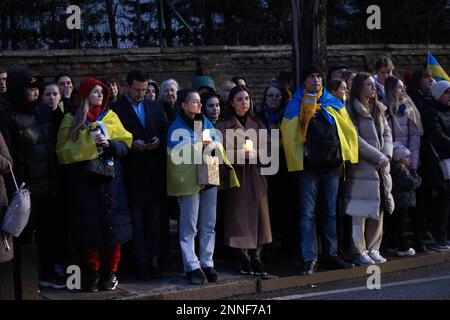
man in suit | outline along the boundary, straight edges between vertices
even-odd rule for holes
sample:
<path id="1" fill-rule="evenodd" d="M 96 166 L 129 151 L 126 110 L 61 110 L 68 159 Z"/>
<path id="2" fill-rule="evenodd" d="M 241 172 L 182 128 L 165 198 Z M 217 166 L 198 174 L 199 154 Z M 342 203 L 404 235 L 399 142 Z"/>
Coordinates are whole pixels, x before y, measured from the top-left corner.
<path id="1" fill-rule="evenodd" d="M 165 192 L 164 187 L 164 156 L 168 124 L 167 119 L 161 105 L 144 99 L 148 85 L 147 78 L 140 70 L 131 70 L 127 76 L 128 90 L 112 107 L 119 117 L 126 130 L 133 134 L 133 143 L 130 151 L 123 161 L 123 167 L 125 186 L 129 205 L 132 216 L 134 237 L 133 244 L 133 253 L 137 267 L 138 275 L 141 279 L 146 280 L 153 278 L 160 278 L 161 274 L 158 265 L 160 233 L 160 205 L 161 193 Z"/>

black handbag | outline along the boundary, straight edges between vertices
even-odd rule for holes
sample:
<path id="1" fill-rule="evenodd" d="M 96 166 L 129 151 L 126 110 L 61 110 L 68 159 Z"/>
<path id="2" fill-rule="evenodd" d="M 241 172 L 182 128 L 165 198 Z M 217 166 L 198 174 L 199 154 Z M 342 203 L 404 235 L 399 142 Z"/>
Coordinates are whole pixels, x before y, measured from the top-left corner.
<path id="1" fill-rule="evenodd" d="M 107 181 L 114 179 L 114 163 L 112 159 L 106 159 L 102 157 L 98 157 L 98 158 L 91 160 L 87 161 L 87 163 L 86 170 L 88 174 L 96 178 L 98 178 Z"/>

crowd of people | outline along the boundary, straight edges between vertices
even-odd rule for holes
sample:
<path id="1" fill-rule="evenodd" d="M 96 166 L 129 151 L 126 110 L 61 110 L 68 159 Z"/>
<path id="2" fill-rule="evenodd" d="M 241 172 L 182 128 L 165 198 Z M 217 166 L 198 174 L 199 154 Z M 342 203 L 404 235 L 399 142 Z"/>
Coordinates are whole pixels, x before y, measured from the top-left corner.
<path id="1" fill-rule="evenodd" d="M 0 204 L 4 213 L 15 191 L 10 168 L 18 181 L 25 182 L 31 192 L 31 215 L 25 230 L 15 239 L 1 230 L 0 263 L 14 263 L 15 270 L 22 268 L 17 253 L 22 245 L 37 243 L 39 250 L 39 286 L 62 289 L 66 286 L 65 264 L 76 259 L 81 267 L 84 291 L 113 290 L 117 287 L 120 261 L 126 258 L 132 274 L 144 281 L 162 278 L 169 253 L 169 219 L 178 220 L 179 247 L 187 282 L 196 285 L 215 282 L 220 278 L 214 263 L 215 252 L 231 247 L 238 262 L 236 270 L 244 275 L 266 276 L 264 248 L 275 240 L 281 242 L 281 249 L 291 261 L 303 260 L 302 274 L 309 275 L 320 269 L 341 269 L 383 263 L 391 256 L 408 257 L 427 250 L 449 251 L 450 182 L 444 178 L 439 162 L 450 157 L 450 82 L 443 80 L 436 82 L 426 67 L 406 73 L 404 78 L 394 75 L 394 62 L 385 55 L 375 63 L 375 74 L 350 70 L 343 64 L 332 65 L 326 74 L 318 65 L 303 66 L 300 87 L 292 88 L 292 75 L 284 70 L 265 88 L 261 101 L 253 96 L 244 77 L 237 75 L 217 88 L 212 77 L 203 75 L 194 77 L 191 87 L 182 89 L 175 79 L 168 79 L 159 84 L 139 70 L 132 70 L 127 74 L 125 92 L 117 79 L 109 77 L 103 79 L 85 78 L 76 90 L 70 74 L 62 73 L 46 84 L 42 76 L 28 69 L 0 69 Z M 218 165 L 220 183 L 200 183 L 196 163 L 177 163 L 173 149 L 203 150 L 213 145 L 224 161 Z M 269 150 L 276 144 L 279 167 L 274 175 L 264 175 L 260 151 Z M 229 131 L 246 143 L 243 162 L 235 161 L 240 148 L 228 135 Z M 251 142 L 250 130 L 267 133 L 269 139 Z M 407 238 L 406 227 L 410 220 L 413 236 Z M 179 131 L 187 133 L 180 139 Z"/>

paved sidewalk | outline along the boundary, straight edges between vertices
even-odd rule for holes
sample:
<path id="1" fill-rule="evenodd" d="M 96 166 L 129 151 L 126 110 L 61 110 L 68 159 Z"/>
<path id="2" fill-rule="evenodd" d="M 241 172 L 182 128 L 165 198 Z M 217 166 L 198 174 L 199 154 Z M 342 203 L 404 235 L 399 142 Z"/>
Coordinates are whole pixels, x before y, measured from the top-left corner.
<path id="1" fill-rule="evenodd" d="M 144 282 L 130 276 L 121 276 L 119 285 L 116 291 L 91 293 L 82 292 L 78 290 L 54 290 L 48 289 L 42 290 L 40 295 L 42 299 L 59 300 L 90 300 L 135 299 L 188 300 L 212 300 L 229 298 L 240 295 L 297 287 L 301 287 L 309 285 L 348 279 L 354 279 L 368 276 L 365 267 L 358 267 L 351 269 L 319 272 L 308 276 L 300 276 L 301 264 L 293 262 L 274 262 L 266 264 L 268 271 L 271 276 L 267 279 L 240 275 L 233 261 L 218 261 L 217 263 L 220 279 L 217 283 L 200 286 L 189 285 L 184 278 L 184 274 L 180 271 L 164 273 L 163 279 Z M 450 252 L 440 253 L 430 251 L 413 257 L 403 258 L 393 257 L 386 263 L 381 266 L 381 271 L 387 273 L 450 262 Z"/>

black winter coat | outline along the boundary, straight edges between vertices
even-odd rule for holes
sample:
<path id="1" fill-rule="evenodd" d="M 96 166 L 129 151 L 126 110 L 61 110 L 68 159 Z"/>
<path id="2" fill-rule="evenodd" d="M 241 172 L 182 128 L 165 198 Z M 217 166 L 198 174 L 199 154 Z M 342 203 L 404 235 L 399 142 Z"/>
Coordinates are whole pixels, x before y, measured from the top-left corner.
<path id="1" fill-rule="evenodd" d="M 74 245 L 82 247 L 107 247 L 118 244 L 122 244 L 132 238 L 132 231 L 131 220 L 124 189 L 121 166 L 119 159 L 126 155 L 128 148 L 124 142 L 110 141 L 110 147 L 104 149 L 104 154 L 114 157 L 115 175 L 111 182 L 106 183 L 95 178 L 88 176 L 86 172 L 86 161 L 77 162 L 66 166 L 67 172 L 69 197 L 68 208 L 70 212 L 71 240 Z"/>
<path id="2" fill-rule="evenodd" d="M 112 107 L 119 117 L 125 129 L 133 135 L 133 141 L 140 139 L 145 141 L 149 141 L 155 136 L 159 138 L 161 144 L 155 149 L 141 152 L 130 150 L 127 155 L 122 161 L 125 186 L 129 202 L 132 203 L 145 203 L 149 201 L 159 201 L 162 192 L 164 192 L 164 181 L 166 178 L 164 169 L 165 165 L 166 139 L 168 124 L 166 116 L 160 104 L 144 100 L 144 105 L 146 124 L 144 128 L 130 103 L 124 94 Z"/>
<path id="3" fill-rule="evenodd" d="M 415 190 L 421 185 L 422 181 L 419 175 L 415 172 L 411 173 L 407 170 L 403 169 L 401 164 L 396 161 L 391 161 L 391 174 L 393 182 L 392 194 L 394 198 L 395 204 L 395 208 L 408 208 L 416 206 L 416 194 Z"/>
<path id="4" fill-rule="evenodd" d="M 441 105 L 437 102 L 433 100 L 430 106 L 425 109 L 423 115 L 422 119 L 424 130 L 424 137 L 421 150 L 422 160 L 421 176 L 423 177 L 423 182 L 425 187 L 434 188 L 440 190 L 449 190 L 449 184 L 444 182 L 438 159 L 432 151 L 430 145 L 430 141 L 441 159 L 445 159 L 450 158 L 450 107 Z"/>
<path id="5" fill-rule="evenodd" d="M 0 113 L 0 128 L 15 163 L 14 170 L 18 183 L 24 182 L 29 186 L 32 198 L 44 198 L 55 194 L 58 188 L 57 183 L 57 159 L 55 151 L 57 131 L 59 127 L 62 117 L 58 112 L 52 112 L 48 106 L 43 105 L 39 105 L 39 102 L 31 103 L 26 103 L 24 90 L 26 84 L 32 76 L 37 76 L 31 70 L 17 70 L 9 74 L 8 81 L 8 95 L 10 107 Z M 10 182 L 7 186 L 10 195 L 13 190 Z"/>
<path id="6" fill-rule="evenodd" d="M 14 170 L 18 183 L 25 182 L 29 187 L 33 198 L 36 197 L 45 197 L 54 195 L 58 189 L 57 182 L 57 159 L 55 151 L 57 130 L 58 130 L 61 118 L 56 113 L 51 111 L 47 106 L 41 105 L 35 106 L 31 105 L 22 107 L 13 107 L 8 109 L 0 115 L 0 129 L 4 137 L 15 163 Z M 9 193 L 11 193 L 11 186 L 9 185 Z"/>
<path id="7" fill-rule="evenodd" d="M 428 96 L 424 95 L 419 91 L 415 89 L 408 90 L 408 94 L 421 114 L 422 115 L 424 111 L 429 105 L 432 99 L 431 96 Z"/>

